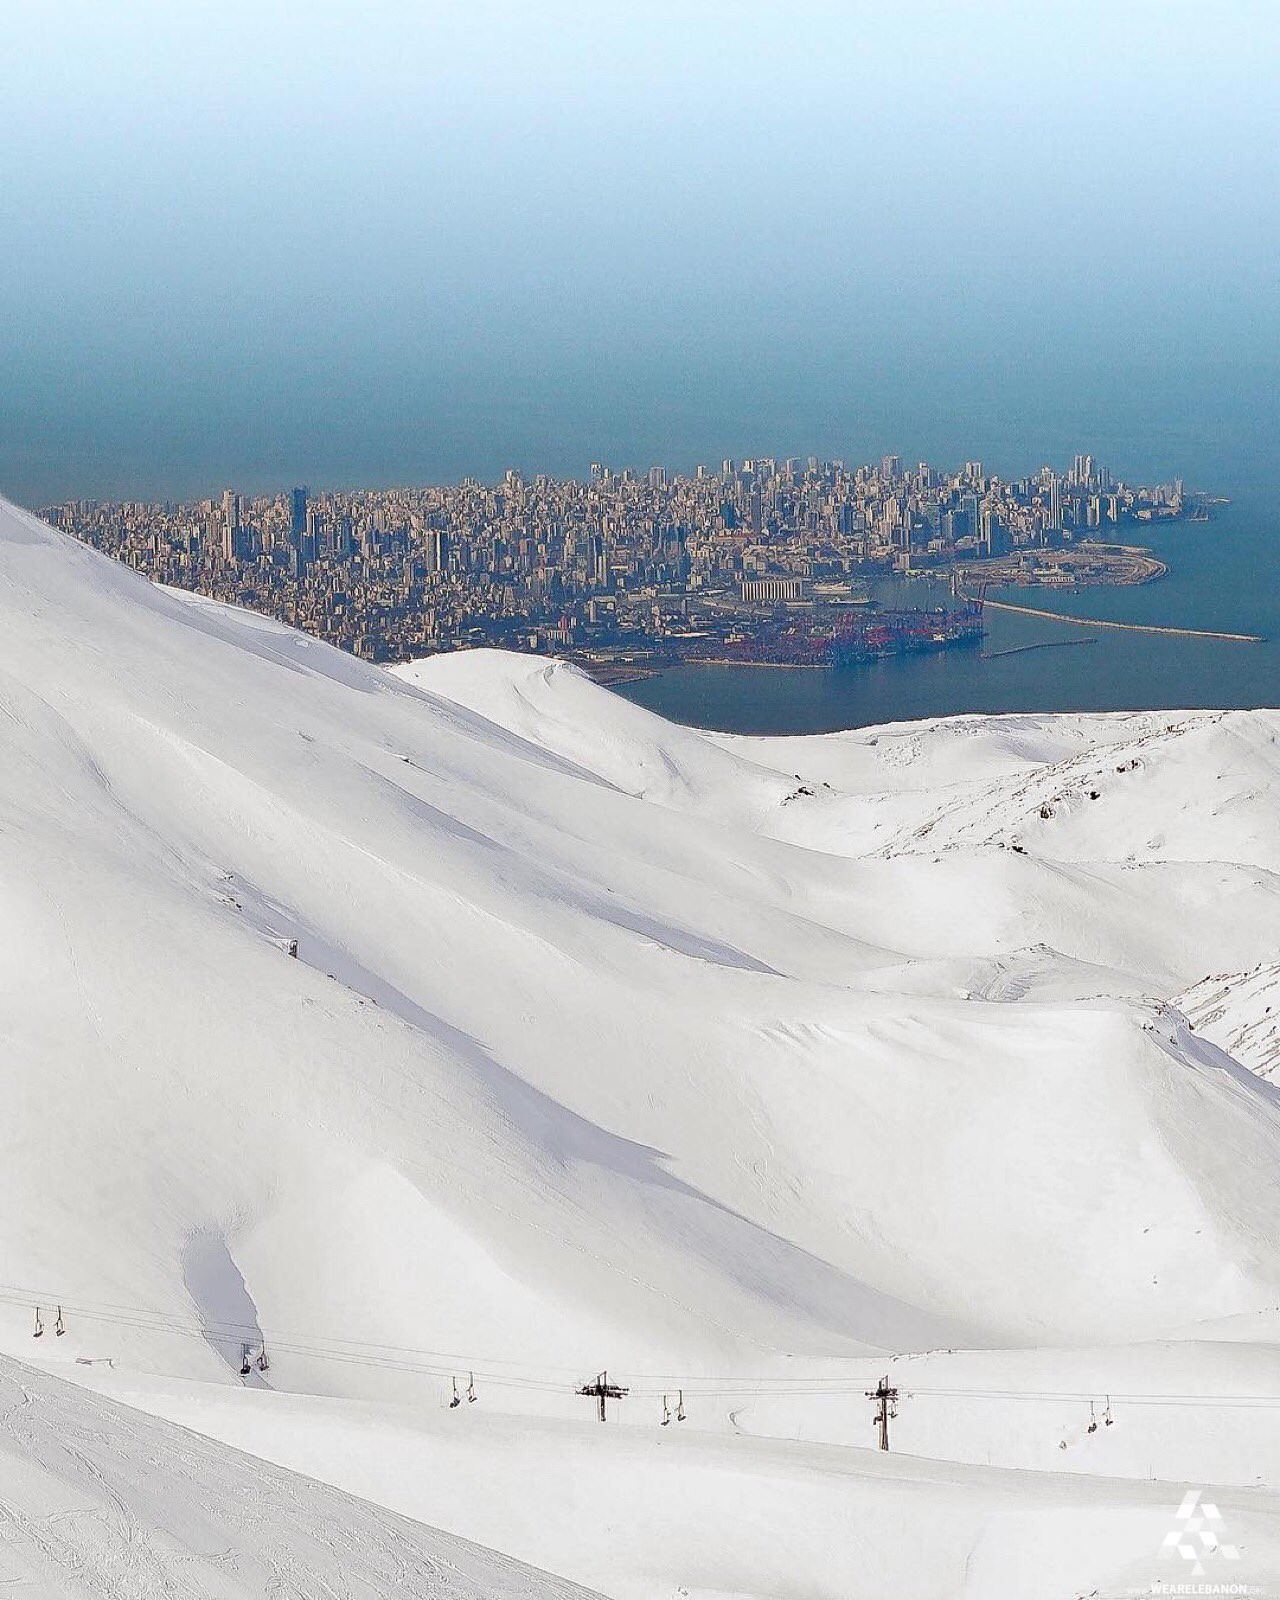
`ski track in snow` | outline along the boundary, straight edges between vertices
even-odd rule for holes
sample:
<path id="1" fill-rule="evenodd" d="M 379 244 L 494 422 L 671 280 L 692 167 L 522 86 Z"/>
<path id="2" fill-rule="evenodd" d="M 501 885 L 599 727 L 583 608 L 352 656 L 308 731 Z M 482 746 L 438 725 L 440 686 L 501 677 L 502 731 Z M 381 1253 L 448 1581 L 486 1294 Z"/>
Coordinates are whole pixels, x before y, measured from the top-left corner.
<path id="1" fill-rule="evenodd" d="M 0 1592 L 74 1600 L 244 1600 L 259 1596 L 322 1600 L 379 1600 L 392 1595 L 459 1600 L 528 1596 L 566 1600 L 585 1591 L 265 1463 L 5 1359 L 0 1364 Z"/>

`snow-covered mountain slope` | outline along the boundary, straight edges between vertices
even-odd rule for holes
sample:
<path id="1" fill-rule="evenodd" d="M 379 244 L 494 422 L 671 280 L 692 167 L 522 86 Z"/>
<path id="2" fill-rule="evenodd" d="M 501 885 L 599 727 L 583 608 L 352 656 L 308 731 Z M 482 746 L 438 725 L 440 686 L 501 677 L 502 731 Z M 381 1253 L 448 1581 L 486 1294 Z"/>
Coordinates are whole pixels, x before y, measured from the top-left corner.
<path id="1" fill-rule="evenodd" d="M 433 1600 L 586 1599 L 587 1591 L 485 1550 L 110 1401 L 8 1358 L 0 1358 L 0 1591 L 52 1600 L 260 1600 L 263 1595 L 378 1600 L 397 1595 Z"/>
<path id="2" fill-rule="evenodd" d="M 1262 1078 L 1274 1080 L 1280 1067 L 1280 962 L 1270 962 L 1243 973 L 1207 976 L 1180 996 L 1176 1003 L 1196 1031 Z"/>
<path id="3" fill-rule="evenodd" d="M 243 1401 L 255 1450 L 271 1455 L 272 1389 L 421 1413 L 518 1418 L 550 1483 L 564 1428 L 608 1471 L 613 1445 L 576 1389 L 604 1368 L 631 1392 L 616 1415 L 656 1430 L 664 1393 L 694 1401 L 684 1431 L 744 1435 L 706 1470 L 732 1479 L 774 1435 L 834 1450 L 870 1438 L 866 1389 L 894 1353 L 965 1347 L 987 1364 L 948 1385 L 1018 1393 L 1018 1448 L 991 1466 L 1043 1473 L 1047 1456 L 1080 1475 L 1199 1476 L 1245 1485 L 1280 1468 L 1248 1429 L 1235 1451 L 1190 1408 L 1126 1421 L 1125 1449 L 1100 1458 L 1071 1433 L 1101 1390 L 1144 1405 L 1171 1394 L 1280 1400 L 1265 1344 L 1280 1294 L 1280 1109 L 1274 1087 L 1230 1058 L 1169 1003 L 1209 971 L 1244 971 L 1275 957 L 1280 881 L 1276 860 L 1277 713 L 962 719 L 801 741 L 728 740 L 673 727 L 546 661 L 478 653 L 386 673 L 250 613 L 156 588 L 15 510 L 0 508 L 0 1201 L 0 1347 L 55 1354 L 71 1375 L 97 1381 L 111 1360 L 137 1404 L 166 1408 L 158 1375 Z M 973 1517 L 950 1522 L 933 1592 L 946 1593 L 994 1496 L 964 1412 L 934 1397 L 906 1447 L 949 1460 Z M 509 1424 L 496 1424 L 398 1506 L 461 1533 L 491 1525 L 467 1512 Z M 717 1582 L 622 1554 L 597 1585 L 612 1595 L 749 1592 L 728 1559 Z M 567 1519 L 555 1547 L 519 1536 L 517 1508 L 491 1508 L 498 1546 L 595 1585 L 603 1568 L 577 1563 Z M 355 1490 L 346 1443 L 293 1455 L 280 1456 Z M 1107 1348 L 1196 1339 L 1196 1366 L 1128 1351 L 1112 1363 Z M 1095 1350 L 1087 1371 L 1053 1350 L 1064 1344 Z M 474 1374 L 481 1402 L 447 1407 Z"/>
<path id="4" fill-rule="evenodd" d="M 1088 1435 L 1089 1408 L 1060 1405 L 1048 1431 L 1054 1467 L 1092 1453 L 1092 1471 L 1010 1471 L 984 1464 L 1008 1432 L 1035 1434 L 1015 1406 L 973 1400 L 960 1420 L 980 1456 L 977 1467 L 924 1459 L 917 1434 L 901 1453 L 835 1447 L 793 1438 L 795 1402 L 786 1402 L 781 1436 L 771 1436 L 759 1402 L 734 1401 L 739 1428 L 719 1433 L 692 1426 L 616 1426 L 495 1414 L 491 1406 L 457 1413 L 280 1394 L 254 1395 L 210 1385 L 107 1375 L 94 1381 L 142 1406 L 412 1516 L 435 1517 L 474 1540 L 511 1550 L 539 1566 L 553 1567 L 620 1600 L 738 1600 L 879 1600 L 902 1593 L 916 1600 L 1052 1600 L 1087 1595 L 1118 1597 L 1186 1578 L 1182 1557 L 1161 1551 L 1186 1489 L 1148 1480 L 1149 1462 L 1125 1481 L 1106 1475 L 1139 1449 L 1128 1428 L 1136 1407 L 1113 1406 L 1116 1421 Z M 1269 1592 L 1280 1579 L 1280 1495 L 1251 1487 L 1204 1492 L 1220 1513 L 1220 1537 L 1239 1548 L 1239 1559 L 1205 1565 L 1206 1574 Z M 920 1397 L 899 1407 L 904 1428 L 942 1401 Z M 1274 1413 L 1247 1428 L 1240 1455 L 1274 1429 Z M 1174 1410 L 1183 1440 L 1206 1422 Z M 1237 1411 L 1218 1429 L 1224 1454 Z M 803 1401 L 811 1417 L 822 1401 Z"/>

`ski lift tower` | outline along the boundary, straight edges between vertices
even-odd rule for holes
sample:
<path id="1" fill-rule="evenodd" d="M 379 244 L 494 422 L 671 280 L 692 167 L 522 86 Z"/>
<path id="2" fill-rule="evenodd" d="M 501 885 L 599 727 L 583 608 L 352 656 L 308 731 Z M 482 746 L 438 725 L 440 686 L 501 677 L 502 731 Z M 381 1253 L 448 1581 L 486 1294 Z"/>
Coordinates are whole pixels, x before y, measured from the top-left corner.
<path id="1" fill-rule="evenodd" d="M 593 1382 L 581 1386 L 577 1392 L 581 1396 L 595 1398 L 598 1402 L 598 1418 L 601 1423 L 607 1421 L 606 1402 L 623 1398 L 628 1394 L 628 1389 L 609 1382 L 606 1370 L 602 1371 Z"/>

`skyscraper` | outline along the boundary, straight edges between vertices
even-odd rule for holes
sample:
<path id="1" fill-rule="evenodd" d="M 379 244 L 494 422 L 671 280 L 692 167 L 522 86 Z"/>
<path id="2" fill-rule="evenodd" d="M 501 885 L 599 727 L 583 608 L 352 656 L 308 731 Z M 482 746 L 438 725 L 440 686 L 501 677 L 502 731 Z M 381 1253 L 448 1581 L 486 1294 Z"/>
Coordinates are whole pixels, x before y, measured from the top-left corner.
<path id="1" fill-rule="evenodd" d="M 306 531 L 308 504 L 308 489 L 304 486 L 292 488 L 290 495 L 290 533 L 295 546 Z"/>
<path id="2" fill-rule="evenodd" d="M 1061 487 L 1057 474 L 1050 475 L 1049 484 L 1049 526 L 1055 530 L 1060 530 L 1063 525 L 1063 518 L 1061 498 Z"/>
<path id="3" fill-rule="evenodd" d="M 1074 487 L 1083 488 L 1091 486 L 1094 475 L 1094 463 L 1091 454 L 1077 454 L 1074 459 L 1070 482 Z"/>
<path id="4" fill-rule="evenodd" d="M 591 535 L 590 546 L 590 560 L 593 582 L 600 587 L 607 587 L 609 582 L 609 570 L 606 543 L 602 535 Z"/>
<path id="5" fill-rule="evenodd" d="M 224 489 L 222 499 L 223 524 L 222 529 L 222 553 L 225 560 L 234 561 L 239 557 L 241 522 L 241 496 L 232 489 Z"/>

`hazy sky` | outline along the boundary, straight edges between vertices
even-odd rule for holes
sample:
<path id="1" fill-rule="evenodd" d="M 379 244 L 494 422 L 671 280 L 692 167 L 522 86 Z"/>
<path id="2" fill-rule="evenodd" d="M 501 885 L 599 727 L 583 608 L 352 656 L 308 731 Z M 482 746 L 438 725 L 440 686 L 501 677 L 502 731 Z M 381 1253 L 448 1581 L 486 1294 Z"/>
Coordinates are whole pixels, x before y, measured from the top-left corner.
<path id="1" fill-rule="evenodd" d="M 494 474 L 507 465 L 580 472 L 592 458 L 645 466 L 755 453 L 1049 454 L 1078 442 L 1146 453 L 1130 467 L 1268 446 L 1280 366 L 1280 0 L 1130 0 L 777 3 L 633 0 L 418 3 L 0 0 L 4 45 L 0 112 L 0 490 L 24 500 L 388 481 Z"/>

